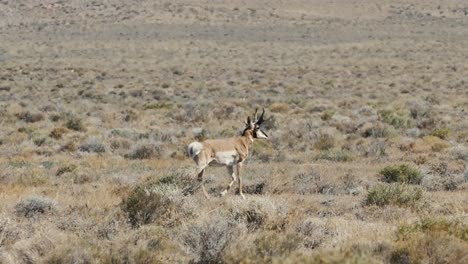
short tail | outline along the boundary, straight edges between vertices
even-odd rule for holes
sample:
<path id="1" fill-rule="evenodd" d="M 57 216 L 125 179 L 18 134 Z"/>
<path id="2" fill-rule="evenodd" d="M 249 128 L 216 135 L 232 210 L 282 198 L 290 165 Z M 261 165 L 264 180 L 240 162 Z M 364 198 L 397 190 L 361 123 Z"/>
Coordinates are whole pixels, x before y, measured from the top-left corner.
<path id="1" fill-rule="evenodd" d="M 195 158 L 203 149 L 203 145 L 199 142 L 193 142 L 188 145 L 187 152 L 190 158 Z"/>

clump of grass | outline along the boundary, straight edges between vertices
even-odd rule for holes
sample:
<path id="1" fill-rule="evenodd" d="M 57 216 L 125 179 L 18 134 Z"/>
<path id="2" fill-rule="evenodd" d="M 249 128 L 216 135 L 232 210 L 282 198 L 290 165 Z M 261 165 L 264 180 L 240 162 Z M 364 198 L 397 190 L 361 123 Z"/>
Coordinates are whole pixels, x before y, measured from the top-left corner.
<path id="1" fill-rule="evenodd" d="M 19 215 L 30 218 L 38 214 L 43 214 L 49 211 L 55 210 L 56 208 L 57 203 L 53 200 L 47 198 L 39 197 L 29 197 L 16 204 L 15 207 L 15 212 Z"/>
<path id="2" fill-rule="evenodd" d="M 182 238 L 182 243 L 191 253 L 195 255 L 194 259 L 190 262 L 197 263 L 224 263 L 223 258 L 223 253 L 225 249 L 236 236 L 239 232 L 236 227 L 235 223 L 231 222 L 223 217 L 219 216 L 215 216 L 214 218 L 209 218 L 209 220 L 199 224 L 194 224 L 187 227 Z"/>
<path id="3" fill-rule="evenodd" d="M 96 139 L 94 137 L 86 142 L 80 145 L 79 150 L 84 152 L 103 153 L 107 150 L 106 149 L 105 146 Z"/>
<path id="4" fill-rule="evenodd" d="M 278 113 L 287 113 L 289 110 L 289 105 L 285 103 L 284 103 L 276 102 L 278 103 L 273 103 L 269 108 L 271 112 Z"/>
<path id="5" fill-rule="evenodd" d="M 160 147 L 156 145 L 152 144 L 147 144 L 149 145 L 141 145 L 137 147 L 130 153 L 125 155 L 126 158 L 133 159 L 150 159 L 160 155 Z"/>
<path id="6" fill-rule="evenodd" d="M 409 206 L 413 206 L 417 204 L 423 197 L 423 190 L 418 187 L 404 184 L 396 183 L 390 184 L 380 184 L 373 187 L 369 190 L 365 202 L 366 205 L 372 205 L 383 206 L 388 205 Z"/>
<path id="7" fill-rule="evenodd" d="M 468 251 L 468 224 L 458 221 L 449 221 L 445 219 L 427 218 L 413 224 L 399 226 L 397 233 L 396 249 L 392 252 L 390 260 L 393 263 L 411 263 L 415 262 L 430 263 L 458 263 L 465 258 Z"/>
<path id="8" fill-rule="evenodd" d="M 67 132 L 67 129 L 63 127 L 58 127 L 54 128 L 50 133 L 49 136 L 55 139 L 59 139 L 63 137 L 62 136 Z"/>
<path id="9" fill-rule="evenodd" d="M 343 149 L 339 149 L 335 150 L 330 150 L 324 151 L 319 154 L 314 158 L 317 160 L 321 160 L 319 159 L 327 160 L 331 161 L 344 162 L 352 161 L 354 158 L 354 156 L 351 151 Z"/>
<path id="10" fill-rule="evenodd" d="M 267 231 L 265 232 L 261 232 L 257 234 L 253 241 L 249 241 L 251 245 L 247 247 L 237 246 L 232 246 L 242 249 L 234 250 L 236 249 L 227 250 L 224 261 L 228 263 L 304 263 L 300 261 L 296 262 L 289 259 L 294 252 L 302 247 L 302 238 L 294 233 L 279 233 L 271 231 Z"/>
<path id="11" fill-rule="evenodd" d="M 49 142 L 47 137 L 39 137 L 34 139 L 33 140 L 34 144 L 37 146 L 42 146 L 48 143 L 49 143 L 50 139 L 49 138 Z"/>
<path id="12" fill-rule="evenodd" d="M 440 138 L 435 136 L 427 136 L 423 138 L 423 140 L 426 144 L 431 146 L 431 150 L 435 152 L 439 152 L 449 147 L 450 145 L 446 142 Z"/>
<path id="13" fill-rule="evenodd" d="M 391 125 L 396 128 L 408 128 L 412 126 L 412 122 L 411 118 L 409 114 L 405 112 L 396 111 L 388 110 L 380 110 L 378 113 L 381 120 L 386 123 Z"/>
<path id="14" fill-rule="evenodd" d="M 327 121 L 331 119 L 335 113 L 335 112 L 331 110 L 327 110 L 323 112 L 321 116 L 321 118 L 323 121 Z"/>
<path id="15" fill-rule="evenodd" d="M 77 166 L 73 164 L 69 164 L 71 165 L 66 165 L 59 168 L 56 173 L 57 176 L 63 175 L 65 173 L 72 172 L 76 170 L 77 168 Z"/>
<path id="16" fill-rule="evenodd" d="M 432 232 L 437 233 L 444 233 L 448 235 L 456 237 L 464 241 L 468 242 L 468 224 L 460 221 L 449 221 L 445 219 L 431 218 L 425 218 L 418 222 L 410 225 L 404 225 L 400 226 L 397 235 L 399 240 L 405 240 L 411 237 L 415 232 L 430 233 Z"/>
<path id="17" fill-rule="evenodd" d="M 389 126 L 385 124 L 379 123 L 371 126 L 369 126 L 364 128 L 361 134 L 362 134 L 362 136 L 368 138 L 366 137 L 385 138 L 389 138 L 392 133 Z"/>
<path id="18" fill-rule="evenodd" d="M 66 123 L 66 127 L 69 129 L 76 131 L 80 131 L 82 132 L 86 131 L 86 128 L 82 120 L 82 119 L 75 117 L 71 117 Z"/>
<path id="19" fill-rule="evenodd" d="M 396 182 L 401 183 L 416 184 L 420 184 L 422 179 L 422 174 L 420 170 L 410 165 L 406 164 L 402 164 L 398 165 L 390 165 L 385 167 L 378 172 L 382 177 L 383 181 L 390 183 Z"/>
<path id="20" fill-rule="evenodd" d="M 295 231 L 304 237 L 303 241 L 303 245 L 305 248 L 314 249 L 318 247 L 329 237 L 335 235 L 334 231 L 327 227 L 323 220 L 318 218 L 316 219 L 310 218 L 312 219 L 307 219 L 296 226 Z"/>
<path id="21" fill-rule="evenodd" d="M 318 149 L 319 150 L 328 150 L 334 147 L 335 145 L 335 140 L 331 135 L 325 134 L 321 134 L 317 140 L 314 144 L 314 148 Z"/>
<path id="22" fill-rule="evenodd" d="M 254 200 L 247 204 L 243 203 L 239 204 L 234 203 L 230 210 L 230 214 L 236 222 L 245 224 L 249 231 L 254 231 L 259 229 L 270 230 L 284 230 L 287 224 L 288 208 L 282 203 L 278 201 L 272 200 L 269 198 L 258 198 L 260 199 Z"/>
<path id="23" fill-rule="evenodd" d="M 17 118 L 24 121 L 28 123 L 34 123 L 40 121 L 44 119 L 44 115 L 40 113 L 32 113 L 28 111 L 24 112 L 23 112 L 16 114 Z"/>
<path id="24" fill-rule="evenodd" d="M 63 151 L 69 152 L 73 152 L 77 150 L 77 147 L 75 143 L 71 141 L 72 142 L 68 142 L 62 146 L 61 146 L 60 150 Z"/>
<path id="25" fill-rule="evenodd" d="M 450 130 L 448 129 L 437 129 L 433 131 L 429 134 L 432 136 L 439 137 L 437 138 L 443 139 L 447 139 L 450 134 Z"/>
<path id="26" fill-rule="evenodd" d="M 122 209 L 127 215 L 129 223 L 135 228 L 143 225 L 148 224 L 153 222 L 159 218 L 163 217 L 170 209 L 174 205 L 169 199 L 159 192 L 155 192 L 143 185 L 135 187 L 128 197 L 122 202 L 121 207 Z"/>

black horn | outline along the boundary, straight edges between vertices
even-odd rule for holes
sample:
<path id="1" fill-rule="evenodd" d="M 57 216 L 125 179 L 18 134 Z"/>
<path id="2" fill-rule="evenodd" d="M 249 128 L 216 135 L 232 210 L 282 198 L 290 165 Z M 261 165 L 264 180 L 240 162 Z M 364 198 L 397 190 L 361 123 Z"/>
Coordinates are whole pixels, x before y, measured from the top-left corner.
<path id="1" fill-rule="evenodd" d="M 259 125 L 263 123 L 265 120 L 264 119 L 264 115 L 265 111 L 263 107 L 262 112 L 262 113 L 260 117 L 256 123 Z"/>

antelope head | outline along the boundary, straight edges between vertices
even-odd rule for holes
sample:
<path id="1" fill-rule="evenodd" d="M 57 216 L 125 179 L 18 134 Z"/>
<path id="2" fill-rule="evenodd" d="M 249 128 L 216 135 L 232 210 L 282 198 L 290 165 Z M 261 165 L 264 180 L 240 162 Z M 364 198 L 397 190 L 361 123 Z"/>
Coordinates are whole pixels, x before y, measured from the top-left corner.
<path id="1" fill-rule="evenodd" d="M 261 114 L 259 118 L 257 118 L 257 110 L 259 109 L 256 109 L 254 115 L 253 120 L 252 120 L 249 115 L 245 123 L 247 125 L 246 126 L 242 134 L 244 137 L 249 130 L 251 134 L 253 138 L 254 139 L 268 139 L 268 135 L 261 129 L 261 124 L 265 121 L 264 116 L 265 110 L 263 109 Z"/>

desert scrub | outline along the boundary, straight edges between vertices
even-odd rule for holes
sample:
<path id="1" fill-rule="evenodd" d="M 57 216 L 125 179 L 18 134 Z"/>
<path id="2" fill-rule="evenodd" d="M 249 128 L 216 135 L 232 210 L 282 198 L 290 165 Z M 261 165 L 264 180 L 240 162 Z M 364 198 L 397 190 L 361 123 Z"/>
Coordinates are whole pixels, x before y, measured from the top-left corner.
<path id="1" fill-rule="evenodd" d="M 40 113 L 32 113 L 28 111 L 24 112 L 23 112 L 16 114 L 17 118 L 24 121 L 28 123 L 32 123 L 36 122 L 41 121 L 44 119 L 44 115 Z"/>
<path id="2" fill-rule="evenodd" d="M 323 112 L 321 116 L 321 118 L 324 122 L 325 121 L 331 120 L 331 119 L 335 113 L 333 113 L 335 112 L 331 110 L 327 110 Z"/>
<path id="3" fill-rule="evenodd" d="M 303 237 L 303 247 L 310 249 L 314 249 L 318 247 L 326 241 L 334 236 L 336 236 L 336 232 L 331 226 L 327 225 L 326 221 L 320 218 L 310 218 L 303 221 L 296 225 L 295 231 Z"/>
<path id="4" fill-rule="evenodd" d="M 142 145 L 138 146 L 131 152 L 125 155 L 125 158 L 132 159 L 148 159 L 153 158 L 159 156 L 161 151 L 161 147 L 157 145 L 153 144 L 149 144 L 145 145 Z"/>
<path id="5" fill-rule="evenodd" d="M 92 138 L 85 141 L 85 142 L 80 145 L 79 150 L 85 152 L 103 153 L 106 152 L 106 148 L 105 147 L 99 140 L 95 138 Z"/>
<path id="6" fill-rule="evenodd" d="M 74 164 L 68 164 L 70 165 L 66 165 L 62 166 L 57 170 L 56 175 L 57 176 L 63 175 L 65 173 L 72 172 L 76 170 L 77 168 L 78 167 Z"/>
<path id="7" fill-rule="evenodd" d="M 156 192 L 152 190 L 152 186 L 148 186 L 142 185 L 143 186 L 138 186 L 133 189 L 129 196 L 124 199 L 121 205 L 122 210 L 127 214 L 128 220 L 132 227 L 136 228 L 142 225 L 152 223 L 162 217 L 172 209 L 173 209 L 174 203 L 172 203 L 170 199 L 160 192 Z"/>
<path id="8" fill-rule="evenodd" d="M 37 146 L 41 146 L 46 145 L 52 143 L 50 142 L 51 140 L 46 137 L 39 137 L 34 139 L 33 140 L 34 144 Z"/>
<path id="9" fill-rule="evenodd" d="M 315 143 L 314 144 L 314 148 L 320 150 L 328 150 L 334 147 L 335 145 L 335 140 L 333 137 L 333 136 L 326 134 L 321 134 L 317 139 Z"/>
<path id="10" fill-rule="evenodd" d="M 430 134 L 430 136 L 434 136 L 439 138 L 442 139 L 446 139 L 448 138 L 450 134 L 450 130 L 448 129 L 437 129 L 433 131 Z"/>
<path id="11" fill-rule="evenodd" d="M 373 187 L 369 190 L 365 202 L 366 205 L 372 205 L 383 206 L 387 205 L 408 206 L 414 206 L 423 199 L 423 190 L 418 187 L 404 184 L 396 183 L 392 183 L 390 184 L 380 184 Z"/>
<path id="12" fill-rule="evenodd" d="M 354 160 L 354 156 L 351 151 L 343 149 L 330 149 L 332 150 L 323 151 L 317 155 L 315 156 L 315 160 L 325 160 L 341 162 L 346 162 Z"/>
<path id="13" fill-rule="evenodd" d="M 384 122 L 391 125 L 396 128 L 408 128 L 412 126 L 412 122 L 410 114 L 403 111 L 382 110 L 378 111 L 379 118 Z"/>
<path id="14" fill-rule="evenodd" d="M 231 246 L 227 249 L 223 260 L 227 263 L 296 263 L 294 262 L 288 262 L 289 258 L 293 253 L 301 248 L 303 243 L 302 237 L 295 233 L 280 233 L 272 231 L 264 231 L 255 233 L 247 239 L 242 239 L 239 241 L 233 242 Z"/>
<path id="15" fill-rule="evenodd" d="M 466 252 L 468 252 L 468 228 L 467 224 L 459 221 L 451 221 L 444 219 L 440 219 L 426 218 L 417 223 L 400 226 L 397 232 L 397 238 L 395 250 L 391 254 L 390 262 L 395 263 L 464 263 L 467 257 Z"/>
<path id="16" fill-rule="evenodd" d="M 422 174 L 420 170 L 410 165 L 406 164 L 399 165 L 390 165 L 385 167 L 378 172 L 384 182 L 391 183 L 396 182 L 401 183 L 416 184 L 420 184 L 422 179 Z"/>
<path id="17" fill-rule="evenodd" d="M 241 230 L 239 226 L 235 223 L 217 214 L 216 216 L 208 218 L 200 224 L 196 223 L 188 226 L 183 230 L 181 238 L 181 244 L 194 256 L 191 262 L 194 263 L 223 263 L 223 255 L 224 251 L 229 244 L 236 239 Z"/>
<path id="18" fill-rule="evenodd" d="M 272 104 L 271 104 L 269 108 L 271 112 L 276 113 L 287 113 L 289 110 L 289 105 L 286 103 L 277 102 Z"/>
<path id="19" fill-rule="evenodd" d="M 230 204 L 229 212 L 230 218 L 237 222 L 245 224 L 245 225 L 249 231 L 254 231 L 259 229 L 270 230 L 285 230 L 288 220 L 289 210 L 285 201 L 277 200 L 270 197 L 259 197 L 246 204 L 244 201 L 232 200 Z"/>
<path id="20" fill-rule="evenodd" d="M 66 128 L 62 127 L 58 127 L 54 128 L 50 133 L 49 136 L 55 139 L 59 139 L 63 137 L 62 136 L 68 131 Z"/>
<path id="21" fill-rule="evenodd" d="M 15 210 L 16 214 L 22 216 L 30 218 L 38 214 L 43 214 L 50 211 L 56 210 L 57 203 L 53 200 L 47 198 L 39 197 L 29 197 L 25 199 L 24 199 L 17 204 L 15 206 Z"/>
<path id="22" fill-rule="evenodd" d="M 172 226 L 180 223 L 180 221 L 186 221 L 191 215 L 194 209 L 192 208 L 193 204 L 188 203 L 182 195 L 181 189 L 187 186 L 191 185 L 192 181 L 184 174 L 174 172 L 166 176 L 162 177 L 158 180 L 141 184 L 135 187 L 128 196 L 124 198 L 120 208 L 127 214 L 128 221 L 134 228 L 155 222 L 159 224 Z"/>
<path id="23" fill-rule="evenodd" d="M 66 127 L 71 130 L 85 132 L 86 130 L 86 128 L 82 120 L 76 117 L 70 117 L 66 123 Z"/>

